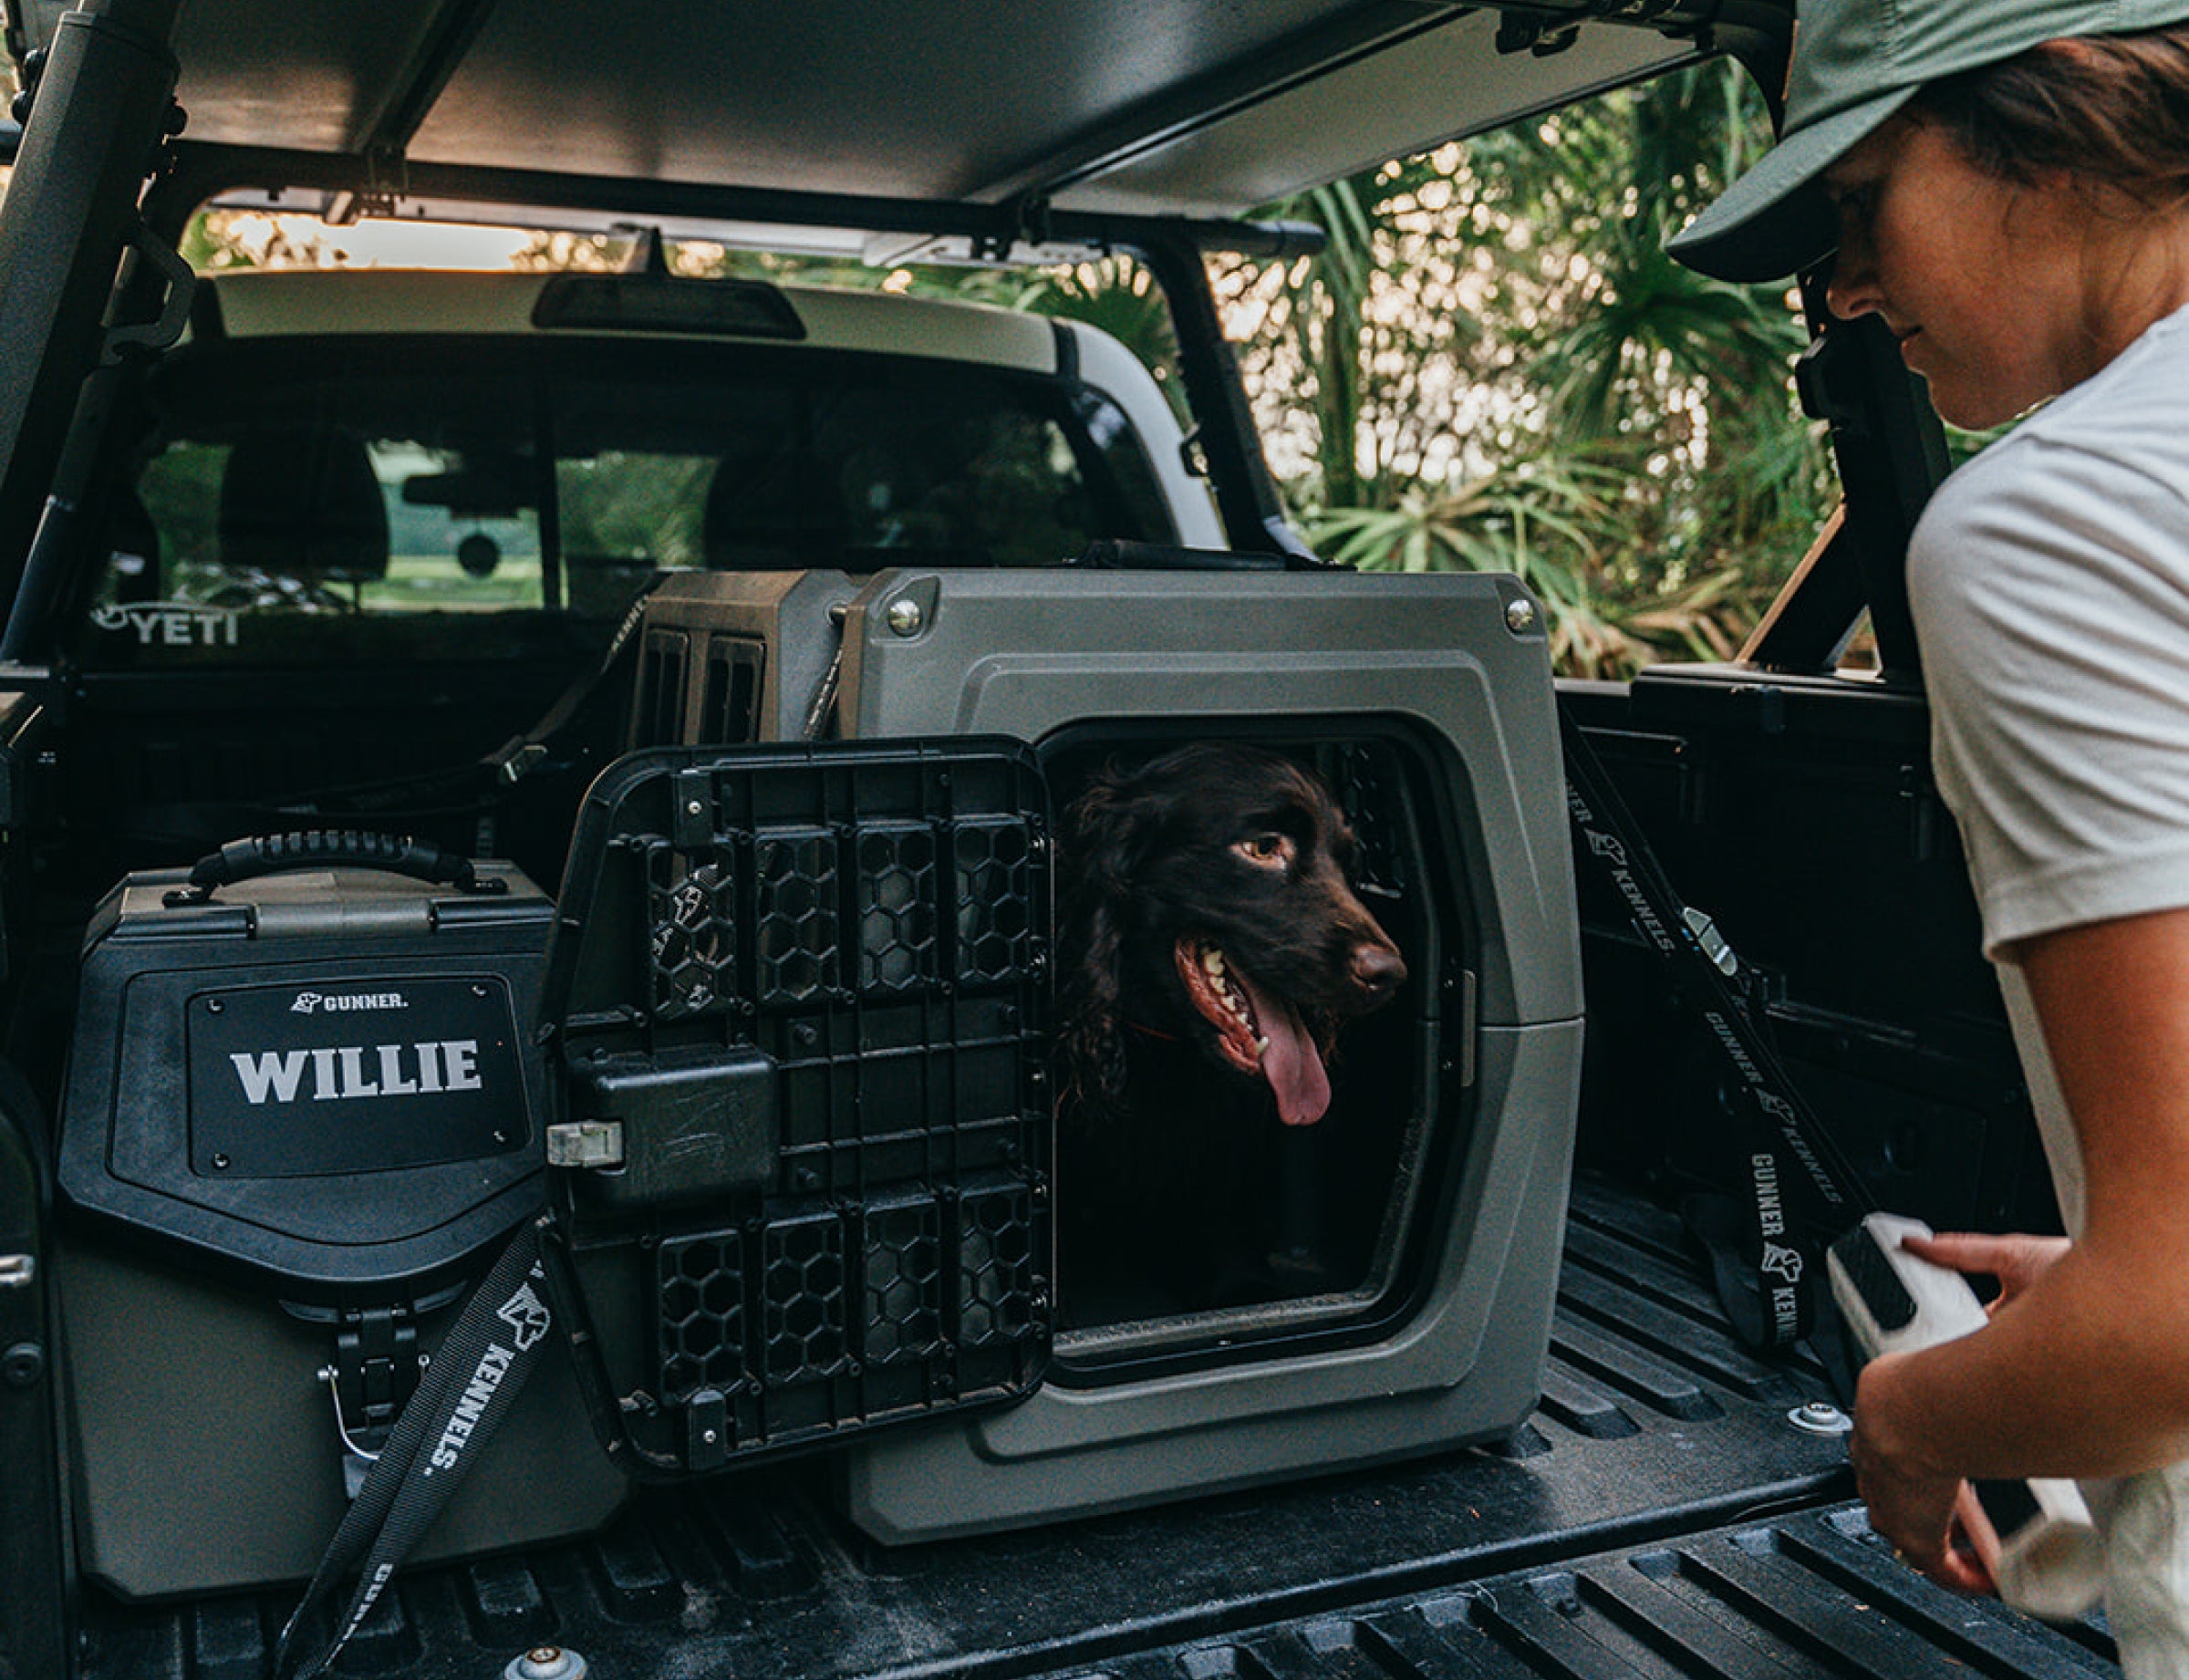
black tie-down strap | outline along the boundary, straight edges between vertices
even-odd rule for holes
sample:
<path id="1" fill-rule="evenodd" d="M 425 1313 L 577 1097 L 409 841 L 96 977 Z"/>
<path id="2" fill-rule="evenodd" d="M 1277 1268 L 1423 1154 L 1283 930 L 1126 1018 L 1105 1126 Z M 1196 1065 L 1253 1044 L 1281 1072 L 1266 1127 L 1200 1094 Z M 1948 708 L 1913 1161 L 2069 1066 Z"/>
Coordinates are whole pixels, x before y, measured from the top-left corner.
<path id="1" fill-rule="evenodd" d="M 309 1680 L 325 1672 L 369 1614 L 401 1562 L 428 1530 L 531 1374 L 553 1322 L 543 1290 L 537 1223 L 525 1222 L 465 1305 L 397 1421 L 276 1645 L 274 1680 Z M 355 1571 L 360 1577 L 326 1649 L 307 1655 L 307 1646 L 340 1583 Z"/>
<path id="2" fill-rule="evenodd" d="M 1677 896 L 1579 727 L 1561 711 L 1568 797 L 1578 869 L 1593 870 L 1609 887 L 1634 933 L 1662 961 L 1669 1001 L 1683 1022 L 1698 1035 L 1738 1130 L 1747 1197 L 1700 1195 L 1687 1198 L 1682 1216 L 1709 1257 L 1718 1294 L 1738 1333 L 1753 1347 L 1783 1349 L 1810 1334 L 1825 1295 L 1821 1259 L 1823 1246 L 1877 1205 L 1856 1172 L 1817 1120 L 1758 1024 L 1762 1002 L 1747 990 L 1747 972 L 1708 918 Z"/>

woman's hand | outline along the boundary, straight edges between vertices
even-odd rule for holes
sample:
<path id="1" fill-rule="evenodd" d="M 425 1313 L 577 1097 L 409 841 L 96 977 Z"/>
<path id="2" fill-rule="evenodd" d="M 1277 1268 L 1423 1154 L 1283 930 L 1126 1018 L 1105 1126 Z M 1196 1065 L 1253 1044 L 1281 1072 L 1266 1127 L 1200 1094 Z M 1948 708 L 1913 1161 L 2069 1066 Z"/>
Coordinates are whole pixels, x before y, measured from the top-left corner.
<path id="1" fill-rule="evenodd" d="M 1927 1465 L 1895 1434 L 1893 1394 L 1896 1369 L 1914 1354 L 1884 1354 L 1866 1366 L 1859 1382 L 1850 1447 L 1860 1493 L 1866 1504 L 1872 1527 L 1907 1561 L 1940 1584 L 1968 1593 L 1996 1593 L 1996 1583 L 1976 1553 L 1969 1533 L 1987 1521 L 1976 1505 L 1973 1489 L 1959 1477 Z"/>
<path id="2" fill-rule="evenodd" d="M 1966 1592 L 1996 1592 L 1997 1588 L 1971 1537 L 1981 1532 L 1996 1550 L 1996 1539 L 1966 1481 L 1925 1462 L 1903 1436 L 1896 1392 L 1899 1364 L 1908 1355 L 1887 1355 L 1866 1367 L 1858 1387 L 1852 1455 L 1873 1528 L 1912 1564 L 1940 1583 Z M 1951 1233 L 1927 1238 L 1908 1237 L 1903 1246 L 1919 1258 L 1964 1274 L 1988 1275 L 1997 1280 L 2001 1290 L 1989 1310 L 1995 1313 L 2010 1304 L 2070 1249 L 2066 1239 L 2031 1236 Z"/>
<path id="3" fill-rule="evenodd" d="M 2069 1250 L 2067 1238 L 1948 1233 L 1928 1238 L 1908 1237 L 1902 1246 L 1915 1256 L 1964 1274 L 1995 1276 L 2000 1286 L 2000 1292 L 1988 1310 L 1995 1313 L 2018 1297 L 2039 1276 Z"/>

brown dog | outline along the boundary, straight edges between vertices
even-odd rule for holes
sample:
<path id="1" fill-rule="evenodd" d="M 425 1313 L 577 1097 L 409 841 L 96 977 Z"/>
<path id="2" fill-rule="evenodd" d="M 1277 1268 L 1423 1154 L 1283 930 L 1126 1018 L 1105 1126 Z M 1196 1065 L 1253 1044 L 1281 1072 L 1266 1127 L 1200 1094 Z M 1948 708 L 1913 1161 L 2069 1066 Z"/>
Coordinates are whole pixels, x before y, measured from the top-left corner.
<path id="1" fill-rule="evenodd" d="M 1351 885 L 1356 842 L 1344 814 L 1320 779 L 1284 755 L 1244 744 L 1205 741 L 1173 751 L 1133 773 L 1099 775 L 1071 808 L 1063 835 L 1058 946 L 1066 1158 L 1080 1211 L 1115 1230 L 1122 1222 L 1170 1229 L 1255 1197 L 1276 1142 L 1271 1119 L 1289 1128 L 1314 1125 L 1332 1104 L 1327 1060 L 1343 1022 L 1387 1003 L 1407 977 L 1403 958 Z"/>

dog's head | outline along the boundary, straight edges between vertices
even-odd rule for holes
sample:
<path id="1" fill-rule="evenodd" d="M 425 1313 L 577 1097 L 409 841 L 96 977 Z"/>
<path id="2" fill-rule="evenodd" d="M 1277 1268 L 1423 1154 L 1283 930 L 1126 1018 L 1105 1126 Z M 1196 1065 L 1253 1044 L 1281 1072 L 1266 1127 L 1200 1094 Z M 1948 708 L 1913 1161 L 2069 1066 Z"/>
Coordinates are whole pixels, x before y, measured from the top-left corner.
<path id="1" fill-rule="evenodd" d="M 1197 1043 L 1219 1064 L 1268 1084 L 1286 1125 L 1319 1121 L 1331 1101 L 1324 1059 L 1339 1023 L 1385 1003 L 1406 977 L 1401 955 L 1351 886 L 1356 840 L 1343 814 L 1320 779 L 1282 755 L 1237 743 L 1198 743 L 1172 752 L 1131 773 L 1100 775 L 1069 811 L 1062 855 L 1063 1050 L 1068 1091 L 1077 1103 L 1097 1110 L 1123 1100 L 1126 1065 L 1120 1032 L 1132 1026 Z"/>

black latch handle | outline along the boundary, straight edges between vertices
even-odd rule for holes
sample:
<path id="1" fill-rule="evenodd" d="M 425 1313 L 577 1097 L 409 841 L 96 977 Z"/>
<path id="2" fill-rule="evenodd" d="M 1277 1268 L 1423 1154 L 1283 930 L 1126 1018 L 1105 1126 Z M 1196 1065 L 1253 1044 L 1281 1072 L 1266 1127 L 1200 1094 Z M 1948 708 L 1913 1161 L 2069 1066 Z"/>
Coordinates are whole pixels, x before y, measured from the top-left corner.
<path id="1" fill-rule="evenodd" d="M 192 868 L 186 897 L 199 902 L 210 897 L 216 888 L 285 871 L 340 866 L 371 867 L 451 887 L 466 893 L 493 894 L 506 891 L 506 882 L 498 876 L 479 876 L 470 858 L 421 840 L 368 831 L 319 829 L 252 836 L 232 841 L 202 858 Z"/>

